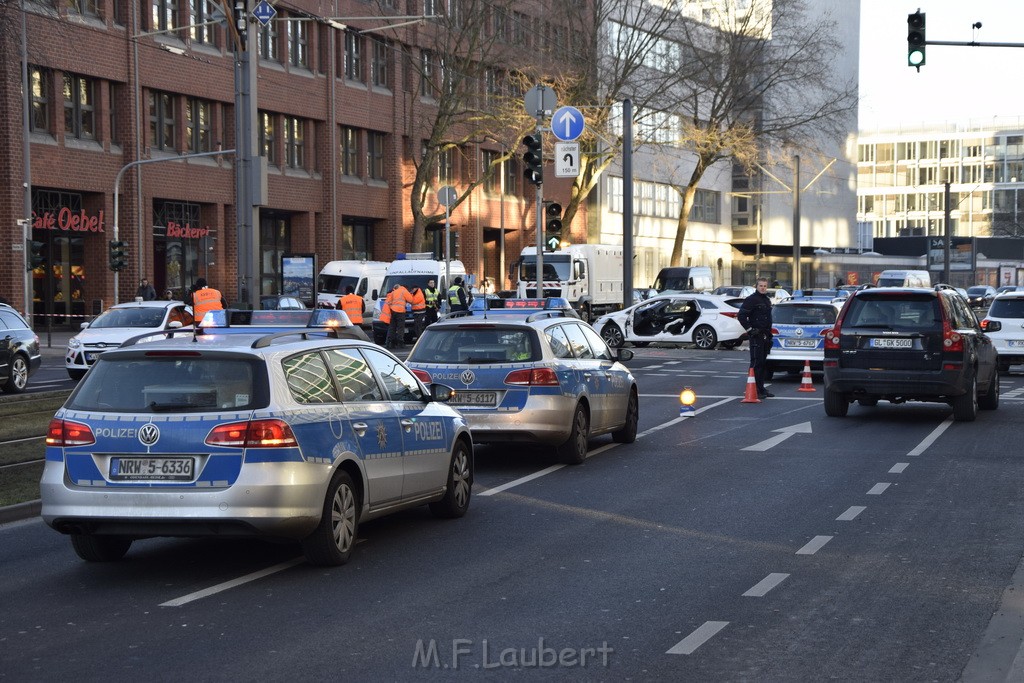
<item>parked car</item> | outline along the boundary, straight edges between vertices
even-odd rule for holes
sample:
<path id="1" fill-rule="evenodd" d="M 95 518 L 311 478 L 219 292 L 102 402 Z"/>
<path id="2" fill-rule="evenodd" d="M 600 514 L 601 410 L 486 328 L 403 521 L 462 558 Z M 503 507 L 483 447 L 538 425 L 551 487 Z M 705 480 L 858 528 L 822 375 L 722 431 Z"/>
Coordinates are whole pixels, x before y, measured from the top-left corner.
<path id="1" fill-rule="evenodd" d="M 754 287 L 748 285 L 744 286 L 721 286 L 712 290 L 711 294 L 718 295 L 744 298 L 756 291 Z"/>
<path id="2" fill-rule="evenodd" d="M 10 305 L 0 303 L 0 357 L 0 389 L 6 393 L 21 393 L 27 388 L 29 377 L 41 366 L 41 359 L 39 339 L 19 312 Z"/>
<path id="3" fill-rule="evenodd" d="M 842 309 L 834 327 L 826 332 L 824 358 L 824 405 L 826 414 L 835 417 L 845 416 L 852 401 L 864 406 L 875 406 L 880 399 L 898 403 L 914 400 L 946 403 L 952 406 L 954 419 L 958 421 L 974 421 L 978 409 L 995 410 L 999 402 L 999 379 L 995 346 L 964 299 L 951 288 L 892 288 L 864 289 L 854 293 Z M 989 331 L 997 331 L 1002 327 L 998 321 L 989 321 Z"/>
<path id="4" fill-rule="evenodd" d="M 996 291 L 994 287 L 986 285 L 980 285 L 967 288 L 966 293 L 968 301 L 972 308 L 986 308 L 990 306 L 996 295 Z"/>
<path id="5" fill-rule="evenodd" d="M 736 318 L 742 298 L 695 294 L 663 294 L 622 310 L 598 318 L 592 325 L 612 348 L 622 347 L 626 342 L 642 347 L 653 342 L 684 344 L 694 344 L 698 349 L 712 350 L 720 343 L 728 349 L 739 345 L 745 337 L 746 331 Z"/>
<path id="6" fill-rule="evenodd" d="M 1019 291 L 1010 291 L 996 296 L 980 325 L 992 339 L 997 353 L 997 367 L 1000 372 L 1008 372 L 1011 366 L 1024 363 L 1024 287 Z M 998 324 L 999 329 L 994 329 L 994 324 Z"/>
<path id="7" fill-rule="evenodd" d="M 406 361 L 423 382 L 441 382 L 457 389 L 451 403 L 459 407 L 471 428 L 474 442 L 537 444 L 550 447 L 559 460 L 575 465 L 586 459 L 589 438 L 610 433 L 616 442 L 631 443 L 636 439 L 639 407 L 637 384 L 631 372 L 619 362 L 633 358 L 630 350 L 611 351 L 598 334 L 575 315 L 558 309 L 515 314 L 473 311 L 438 322 L 426 328 Z"/>
<path id="8" fill-rule="evenodd" d="M 51 528 L 68 535 L 77 554 L 86 561 L 110 561 L 122 558 L 136 539 L 160 536 L 261 537 L 299 542 L 310 564 L 339 565 L 349 560 L 361 522 L 425 503 L 439 517 L 461 517 L 468 510 L 473 480 L 473 443 L 464 418 L 446 403 L 454 392 L 445 385 L 424 386 L 394 355 L 365 341 L 310 337 L 302 330 L 268 335 L 205 334 L 194 337 L 156 332 L 146 344 L 135 340 L 102 354 L 49 425 L 41 486 L 42 518 Z"/>
<path id="9" fill-rule="evenodd" d="M 812 370 L 821 371 L 824 352 L 824 334 L 834 326 L 840 306 L 829 300 L 818 300 L 810 298 L 792 299 L 775 305 L 772 310 L 773 328 L 772 345 L 766 361 L 766 379 L 771 379 L 776 371 L 799 373 L 804 367 L 805 363 L 809 361 Z"/>
<path id="10" fill-rule="evenodd" d="M 306 310 L 307 306 L 302 301 L 296 297 L 283 295 L 272 295 L 268 296 L 261 296 L 260 301 L 260 308 L 264 310 Z"/>
<path id="11" fill-rule="evenodd" d="M 88 323 L 82 323 L 80 332 L 69 340 L 65 355 L 65 367 L 70 378 L 77 381 L 81 379 L 102 353 L 119 346 L 128 339 L 148 331 L 173 329 L 192 324 L 191 308 L 181 301 L 154 300 L 150 301 L 135 301 L 112 306 Z"/>
<path id="12" fill-rule="evenodd" d="M 996 290 L 997 295 L 1002 294 L 1007 292 L 1020 291 L 1024 291 L 1024 286 L 1005 285 L 1000 287 Z"/>

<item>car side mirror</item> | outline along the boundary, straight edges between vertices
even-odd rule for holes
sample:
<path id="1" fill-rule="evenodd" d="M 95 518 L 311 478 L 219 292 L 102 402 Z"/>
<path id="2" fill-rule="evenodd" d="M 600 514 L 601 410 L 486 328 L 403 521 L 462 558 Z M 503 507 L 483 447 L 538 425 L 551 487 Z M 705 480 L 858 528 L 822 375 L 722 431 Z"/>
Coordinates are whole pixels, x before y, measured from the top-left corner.
<path id="1" fill-rule="evenodd" d="M 618 361 L 628 361 L 633 359 L 634 355 L 633 351 L 629 349 L 622 348 L 618 348 L 616 357 Z"/>
<path id="2" fill-rule="evenodd" d="M 430 388 L 431 400 L 439 402 L 449 402 L 455 392 L 453 388 L 447 385 L 435 383 L 431 383 Z"/>
<path id="3" fill-rule="evenodd" d="M 177 329 L 182 327 L 183 326 L 181 322 L 176 320 L 175 321 L 171 321 L 168 325 L 168 329 Z"/>
<path id="4" fill-rule="evenodd" d="M 89 322 L 82 322 L 80 326 L 80 329 L 84 330 L 88 328 L 89 326 Z"/>
<path id="5" fill-rule="evenodd" d="M 378 298 L 378 291 L 377 289 L 373 289 L 371 295 L 371 299 L 373 300 L 377 300 Z"/>
<path id="6" fill-rule="evenodd" d="M 997 332 L 1001 330 L 1002 326 L 1001 321 L 989 320 L 985 329 L 986 332 Z"/>

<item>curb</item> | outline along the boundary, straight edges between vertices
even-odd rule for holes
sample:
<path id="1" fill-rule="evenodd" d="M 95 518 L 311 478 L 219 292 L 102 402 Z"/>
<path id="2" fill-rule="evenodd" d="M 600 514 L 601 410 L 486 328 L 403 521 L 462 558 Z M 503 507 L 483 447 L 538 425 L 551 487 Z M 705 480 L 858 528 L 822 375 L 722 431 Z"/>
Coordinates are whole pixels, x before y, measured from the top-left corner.
<path id="1" fill-rule="evenodd" d="M 0 507 L 0 524 L 4 524 L 10 522 L 19 521 L 39 516 L 41 511 L 41 498 L 33 501 Z"/>

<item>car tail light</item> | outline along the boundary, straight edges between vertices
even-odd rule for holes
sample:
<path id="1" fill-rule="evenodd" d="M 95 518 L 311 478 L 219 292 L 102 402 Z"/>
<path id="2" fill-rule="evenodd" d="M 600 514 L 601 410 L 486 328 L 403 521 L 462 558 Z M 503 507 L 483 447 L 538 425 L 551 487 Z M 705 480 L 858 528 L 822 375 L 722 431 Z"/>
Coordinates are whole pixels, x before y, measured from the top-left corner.
<path id="1" fill-rule="evenodd" d="M 269 448 L 296 447 L 297 443 L 289 425 L 280 419 L 265 419 L 219 425 L 212 430 L 205 440 L 206 444 L 212 446 L 227 446 L 251 448 Z"/>
<path id="2" fill-rule="evenodd" d="M 943 321 L 943 350 L 951 352 L 962 352 L 964 348 L 962 336 L 952 328 L 949 319 Z"/>
<path id="3" fill-rule="evenodd" d="M 429 384 L 433 382 L 430 374 L 424 370 L 416 369 L 412 369 L 413 374 L 422 382 L 425 384 Z"/>
<path id="4" fill-rule="evenodd" d="M 735 319 L 737 318 L 738 314 L 738 312 L 728 311 L 723 311 L 722 310 L 721 315 Z"/>
<path id="5" fill-rule="evenodd" d="M 772 327 L 771 330 L 771 334 L 774 336 L 778 336 L 780 333 L 778 329 L 774 327 Z"/>
<path id="6" fill-rule="evenodd" d="M 91 445 L 95 443 L 95 437 L 89 426 L 75 422 L 54 418 L 50 423 L 45 441 L 47 446 L 66 447 Z"/>
<path id="7" fill-rule="evenodd" d="M 504 384 L 524 386 L 559 386 L 559 382 L 557 376 L 553 370 L 549 368 L 530 368 L 511 372 L 505 377 Z"/>
<path id="8" fill-rule="evenodd" d="M 983 331 L 987 331 L 988 325 L 990 321 L 987 317 L 980 322 L 980 325 Z"/>
<path id="9" fill-rule="evenodd" d="M 827 350 L 840 350 L 841 328 L 846 312 L 849 307 L 849 301 L 853 299 L 851 297 L 843 307 L 840 312 L 833 328 L 828 328 L 822 331 L 825 339 L 824 348 Z"/>

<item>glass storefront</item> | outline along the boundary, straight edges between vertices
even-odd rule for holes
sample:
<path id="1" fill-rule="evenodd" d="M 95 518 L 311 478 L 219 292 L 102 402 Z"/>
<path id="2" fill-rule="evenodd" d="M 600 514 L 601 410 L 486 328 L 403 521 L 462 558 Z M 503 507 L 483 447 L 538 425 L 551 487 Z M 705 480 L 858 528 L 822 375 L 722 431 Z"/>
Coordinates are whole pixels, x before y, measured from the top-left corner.
<path id="1" fill-rule="evenodd" d="M 181 299 L 196 280 L 201 277 L 209 279 L 209 270 L 212 265 L 212 246 L 216 237 L 213 230 L 201 224 L 201 206 L 195 203 L 159 200 L 153 202 L 153 217 L 154 271 L 150 278 L 160 297 L 167 290 L 171 290 L 175 298 Z"/>
<path id="2" fill-rule="evenodd" d="M 50 327 L 77 326 L 95 312 L 86 302 L 95 298 L 98 306 L 102 306 L 100 286 L 90 286 L 88 270 L 86 266 L 86 241 L 95 241 L 94 253 L 105 253 L 104 215 L 102 210 L 94 211 L 84 207 L 89 203 L 83 194 L 60 190 L 34 189 L 32 193 L 32 228 L 30 234 L 31 241 L 38 243 L 43 262 L 32 270 L 33 326 L 40 329 Z"/>

